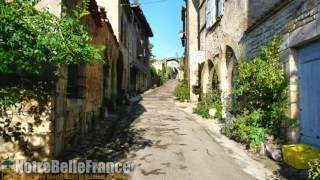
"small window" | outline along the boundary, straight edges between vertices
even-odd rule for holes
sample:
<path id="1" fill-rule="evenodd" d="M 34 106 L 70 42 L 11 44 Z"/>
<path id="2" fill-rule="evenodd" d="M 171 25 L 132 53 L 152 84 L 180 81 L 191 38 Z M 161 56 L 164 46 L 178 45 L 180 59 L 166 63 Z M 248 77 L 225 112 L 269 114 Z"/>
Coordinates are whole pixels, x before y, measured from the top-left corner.
<path id="1" fill-rule="evenodd" d="M 217 0 L 217 16 L 218 18 L 222 18 L 222 17 L 224 14 L 224 0 Z"/>
<path id="2" fill-rule="evenodd" d="M 85 81 L 85 77 L 80 75 L 79 66 L 79 65 L 70 64 L 69 66 L 68 64 L 68 68 L 67 87 L 67 97 L 73 99 L 82 99 L 86 96 L 84 94 L 85 92 L 85 84 L 84 86 Z"/>
<path id="3" fill-rule="evenodd" d="M 206 5 L 206 27 L 208 30 L 211 26 L 212 28 L 213 23 L 212 12 L 212 0 L 207 0 Z"/>

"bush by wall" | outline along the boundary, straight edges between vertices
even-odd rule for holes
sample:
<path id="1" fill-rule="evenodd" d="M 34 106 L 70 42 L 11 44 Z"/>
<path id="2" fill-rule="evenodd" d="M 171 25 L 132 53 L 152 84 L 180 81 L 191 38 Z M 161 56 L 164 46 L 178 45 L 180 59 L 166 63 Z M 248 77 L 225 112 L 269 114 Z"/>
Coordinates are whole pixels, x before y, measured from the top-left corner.
<path id="1" fill-rule="evenodd" d="M 190 101 L 190 94 L 188 85 L 186 81 L 182 81 L 175 89 L 174 92 L 174 96 L 178 98 L 179 101 L 183 102 Z"/>
<path id="2" fill-rule="evenodd" d="M 226 122 L 223 127 L 222 126 L 221 132 L 232 139 L 233 139 L 239 142 L 247 144 L 249 149 L 256 151 L 265 139 L 267 131 L 267 129 L 259 125 L 262 120 L 263 114 L 262 110 L 257 110 L 249 114 L 249 111 L 244 112 L 242 115 L 237 116 L 237 117 L 227 121 Z"/>
<path id="3" fill-rule="evenodd" d="M 203 117 L 204 118 L 211 118 L 222 119 L 222 112 L 221 95 L 221 91 L 216 89 L 212 89 L 209 93 L 204 96 L 200 102 L 199 102 L 193 112 Z M 211 108 L 213 111 L 213 109 L 215 110 L 215 114 L 214 116 L 210 116 L 209 112 L 210 112 Z"/>
<path id="4" fill-rule="evenodd" d="M 224 134 L 238 141 L 248 144 L 250 148 L 257 148 L 264 140 L 266 133 L 271 134 L 276 137 L 280 137 L 281 132 L 284 122 L 295 122 L 285 114 L 288 104 L 288 81 L 285 76 L 282 66 L 279 59 L 279 48 L 281 44 L 281 40 L 278 38 L 273 38 L 275 39 L 261 50 L 261 54 L 251 61 L 243 61 L 239 63 L 239 68 L 237 78 L 237 86 L 234 92 L 238 99 L 238 106 L 235 112 L 235 116 L 237 120 L 234 120 L 226 123 L 221 130 Z"/>
<path id="5" fill-rule="evenodd" d="M 311 179 L 316 179 L 320 177 L 320 159 L 315 159 L 309 162 L 309 166 L 310 168 L 308 170 L 308 177 Z"/>

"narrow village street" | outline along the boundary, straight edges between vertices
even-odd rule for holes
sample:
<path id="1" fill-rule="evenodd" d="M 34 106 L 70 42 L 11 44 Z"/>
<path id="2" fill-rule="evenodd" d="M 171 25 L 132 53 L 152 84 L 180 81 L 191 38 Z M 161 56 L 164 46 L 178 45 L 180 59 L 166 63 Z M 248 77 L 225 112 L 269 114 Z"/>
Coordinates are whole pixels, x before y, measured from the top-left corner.
<path id="1" fill-rule="evenodd" d="M 207 130 L 194 119 L 184 112 L 181 107 L 177 106 L 172 94 L 174 88 L 178 82 L 173 80 L 167 83 L 155 91 L 145 95 L 141 104 L 145 108 L 145 112 L 133 122 L 132 127 L 138 131 L 143 131 L 143 138 L 151 142 L 150 146 L 137 151 L 131 151 L 129 156 L 133 163 L 137 164 L 137 169 L 134 171 L 132 179 L 137 180 L 141 180 L 148 179 L 153 180 L 162 179 L 170 180 L 219 179 L 226 179 L 230 180 L 235 179 L 256 179 L 243 169 L 247 168 L 245 162 L 240 162 L 234 159 L 230 155 L 231 153 L 225 149 L 209 134 Z M 250 171 L 254 174 L 254 168 Z"/>
<path id="2" fill-rule="evenodd" d="M 293 180 L 320 179 L 320 80 L 320 0 L 140 0 L 0 0 L 0 180 L 29 179 L 41 179 L 62 180 L 66 179 L 159 180 Z"/>
<path id="3" fill-rule="evenodd" d="M 209 126 L 214 122 L 196 118 L 184 109 L 190 108 L 175 100 L 172 94 L 174 87 L 178 84 L 178 80 L 171 80 L 162 86 L 146 93 L 140 103 L 133 106 L 131 108 L 127 107 L 127 112 L 120 112 L 118 116 L 113 116 L 103 121 L 90 133 L 80 143 L 65 159 L 72 159 L 83 160 L 88 159 L 100 161 L 119 162 L 132 162 L 135 168 L 131 175 L 133 180 L 143 180 L 148 179 L 152 180 L 163 179 L 169 180 L 220 179 L 226 179 L 230 180 L 235 179 L 266 179 L 265 172 L 239 149 L 239 152 L 232 151 L 238 151 L 237 147 L 227 148 L 221 145 L 229 142 L 221 142 L 221 135 L 217 133 L 211 132 Z M 126 113 L 131 114 L 126 117 Z"/>

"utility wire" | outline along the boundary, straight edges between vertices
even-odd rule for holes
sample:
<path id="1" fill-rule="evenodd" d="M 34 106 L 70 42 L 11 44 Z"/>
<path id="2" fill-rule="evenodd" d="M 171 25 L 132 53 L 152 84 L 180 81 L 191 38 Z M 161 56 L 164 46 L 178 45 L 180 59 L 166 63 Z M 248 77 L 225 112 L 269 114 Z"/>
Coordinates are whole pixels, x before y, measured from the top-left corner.
<path id="1" fill-rule="evenodd" d="M 141 5 L 147 5 L 152 4 L 163 3 L 169 0 L 153 0 L 155 1 L 150 1 L 138 3 Z"/>
<path id="2" fill-rule="evenodd" d="M 169 0 L 155 0 L 156 1 L 141 2 L 143 3 L 138 2 L 134 2 L 129 4 L 120 4 L 120 5 L 124 6 L 139 5 L 137 6 L 144 5 L 149 5 L 154 4 L 163 3 Z"/>

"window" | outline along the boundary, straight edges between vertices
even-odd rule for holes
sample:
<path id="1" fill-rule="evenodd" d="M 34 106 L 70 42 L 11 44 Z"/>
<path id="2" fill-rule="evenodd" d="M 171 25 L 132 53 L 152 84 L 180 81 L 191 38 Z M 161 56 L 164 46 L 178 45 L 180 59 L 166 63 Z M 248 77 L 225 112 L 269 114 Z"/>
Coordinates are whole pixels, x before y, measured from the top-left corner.
<path id="1" fill-rule="evenodd" d="M 81 71 L 80 65 L 73 64 L 69 64 L 71 65 L 68 65 L 68 69 L 67 86 L 67 97 L 73 99 L 81 99 L 85 98 L 85 76 L 82 76 L 80 71 Z"/>
<path id="2" fill-rule="evenodd" d="M 218 18 L 222 18 L 222 17 L 224 13 L 224 0 L 217 0 L 217 16 Z"/>
<path id="3" fill-rule="evenodd" d="M 212 0 L 207 0 L 206 5 L 206 27 L 208 30 L 211 26 L 212 28 L 213 23 L 212 12 Z"/>

